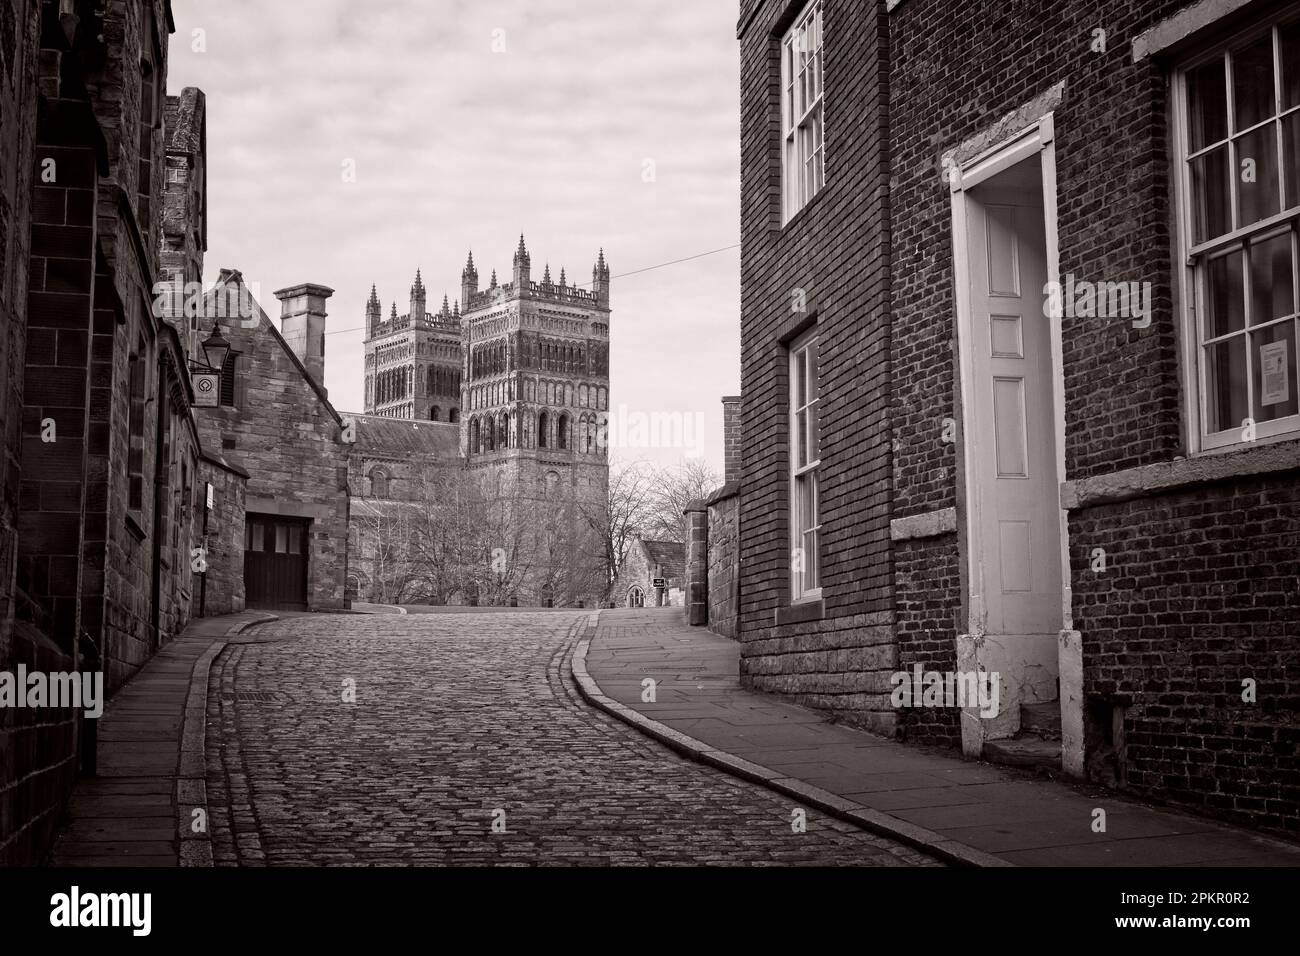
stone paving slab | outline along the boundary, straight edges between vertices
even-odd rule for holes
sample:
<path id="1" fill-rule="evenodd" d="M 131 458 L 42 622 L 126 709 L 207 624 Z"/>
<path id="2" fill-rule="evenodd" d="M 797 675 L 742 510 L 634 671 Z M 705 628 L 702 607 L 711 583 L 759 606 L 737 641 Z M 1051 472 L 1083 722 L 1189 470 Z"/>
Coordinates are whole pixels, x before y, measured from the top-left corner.
<path id="1" fill-rule="evenodd" d="M 741 775 L 765 779 L 792 792 L 824 793 L 822 810 L 842 811 L 845 805 L 859 807 L 858 819 L 930 851 L 982 865 L 1066 866 L 1300 866 L 1300 847 L 1176 810 L 1148 806 L 1112 791 L 1027 776 L 1007 768 L 965 760 L 958 754 L 911 746 L 830 722 L 820 713 L 739 686 L 739 643 L 687 625 L 680 608 L 602 610 L 584 655 L 575 656 L 574 668 L 592 681 L 589 698 L 653 736 L 661 736 L 675 749 L 721 767 L 732 757 Z M 1106 810 L 1106 832 L 1092 831 L 1095 808 Z M 655 701 L 642 700 L 643 679 L 655 680 Z"/>
<path id="2" fill-rule="evenodd" d="M 109 700 L 97 729 L 97 776 L 79 778 L 70 799 L 64 823 L 51 853 L 50 863 L 55 866 L 116 866 L 175 867 L 182 858 L 178 830 L 181 815 L 176 802 L 187 703 L 197 662 L 215 645 L 220 645 L 229 636 L 275 616 L 248 610 L 239 614 L 201 619 L 190 624 L 179 638 L 164 648 Z M 206 671 L 200 688 L 206 694 Z"/>

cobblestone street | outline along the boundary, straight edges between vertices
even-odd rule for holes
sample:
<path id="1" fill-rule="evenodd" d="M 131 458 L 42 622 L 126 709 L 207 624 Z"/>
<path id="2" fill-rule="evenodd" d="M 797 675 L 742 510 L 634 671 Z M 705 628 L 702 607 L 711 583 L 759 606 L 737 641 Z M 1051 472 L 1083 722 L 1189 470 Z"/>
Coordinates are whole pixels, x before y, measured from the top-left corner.
<path id="1" fill-rule="evenodd" d="M 582 703 L 564 665 L 588 616 L 562 612 L 388 616 L 317 615 L 293 617 L 257 628 L 231 644 L 212 667 L 208 697 L 207 779 L 215 859 L 218 865 L 418 864 L 708 864 L 937 865 L 921 853 L 809 810 L 806 833 L 793 832 L 791 800 L 684 759 Z M 494 810 L 504 810 L 505 833 L 493 832 Z M 355 704 L 343 700 L 347 680 L 355 681 Z"/>

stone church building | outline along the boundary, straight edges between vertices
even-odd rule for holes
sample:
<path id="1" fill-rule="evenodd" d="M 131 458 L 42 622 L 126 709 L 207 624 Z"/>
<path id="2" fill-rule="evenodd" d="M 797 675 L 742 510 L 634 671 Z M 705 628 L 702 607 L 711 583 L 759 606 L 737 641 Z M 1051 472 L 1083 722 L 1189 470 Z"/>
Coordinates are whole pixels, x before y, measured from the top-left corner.
<path id="1" fill-rule="evenodd" d="M 596 530 L 607 507 L 609 463 L 605 439 L 609 397 L 610 271 L 602 251 L 593 267 L 590 288 L 570 283 L 563 268 L 555 282 L 547 265 L 539 281 L 532 278 L 531 257 L 521 235 L 509 282 L 499 283 L 494 269 L 484 288 L 471 253 L 461 275 L 460 298 L 430 313 L 423 275 L 417 270 L 407 312 L 399 316 L 395 302 L 385 320 L 376 288 L 366 306 L 365 414 L 351 416 L 359 425 L 360 454 L 353 459 L 351 484 L 359 503 L 354 512 L 352 585 L 360 595 L 386 592 L 374 585 L 376 569 L 395 560 L 374 538 L 377 528 L 405 528 L 397 502 L 427 501 L 431 494 L 427 478 L 431 470 L 456 468 L 471 478 L 491 506 L 483 521 L 493 528 L 477 560 L 492 563 L 496 577 L 490 598 L 474 574 L 473 595 L 455 587 L 456 600 L 502 600 L 524 605 L 595 604 L 603 593 L 603 549 Z M 431 593 L 447 600 L 447 590 L 434 587 Z M 455 434 L 455 448 L 448 447 L 447 434 Z"/>

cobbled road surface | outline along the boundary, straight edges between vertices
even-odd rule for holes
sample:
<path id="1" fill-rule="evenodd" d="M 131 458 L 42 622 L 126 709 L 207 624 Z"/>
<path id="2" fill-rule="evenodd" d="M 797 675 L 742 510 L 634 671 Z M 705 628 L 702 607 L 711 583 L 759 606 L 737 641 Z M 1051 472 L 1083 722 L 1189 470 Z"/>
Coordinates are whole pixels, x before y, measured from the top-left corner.
<path id="1" fill-rule="evenodd" d="M 207 735 L 207 788 L 216 865 L 939 865 L 919 852 L 808 809 L 806 833 L 793 832 L 794 801 L 683 758 L 584 703 L 573 685 L 567 662 L 589 616 L 582 611 L 369 616 L 334 614 L 293 616 L 254 629 L 227 646 L 210 671 Z M 344 701 L 348 685 L 355 687 L 355 703 Z"/>

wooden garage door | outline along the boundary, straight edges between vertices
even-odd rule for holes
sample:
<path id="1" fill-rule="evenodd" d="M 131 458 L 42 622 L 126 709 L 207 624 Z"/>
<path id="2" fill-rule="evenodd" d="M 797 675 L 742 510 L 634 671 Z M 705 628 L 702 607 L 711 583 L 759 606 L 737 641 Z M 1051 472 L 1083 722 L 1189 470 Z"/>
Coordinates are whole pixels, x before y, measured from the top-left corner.
<path id="1" fill-rule="evenodd" d="M 249 514 L 246 522 L 245 565 L 246 602 L 249 607 L 307 610 L 307 558 L 309 522 L 277 516 Z"/>

